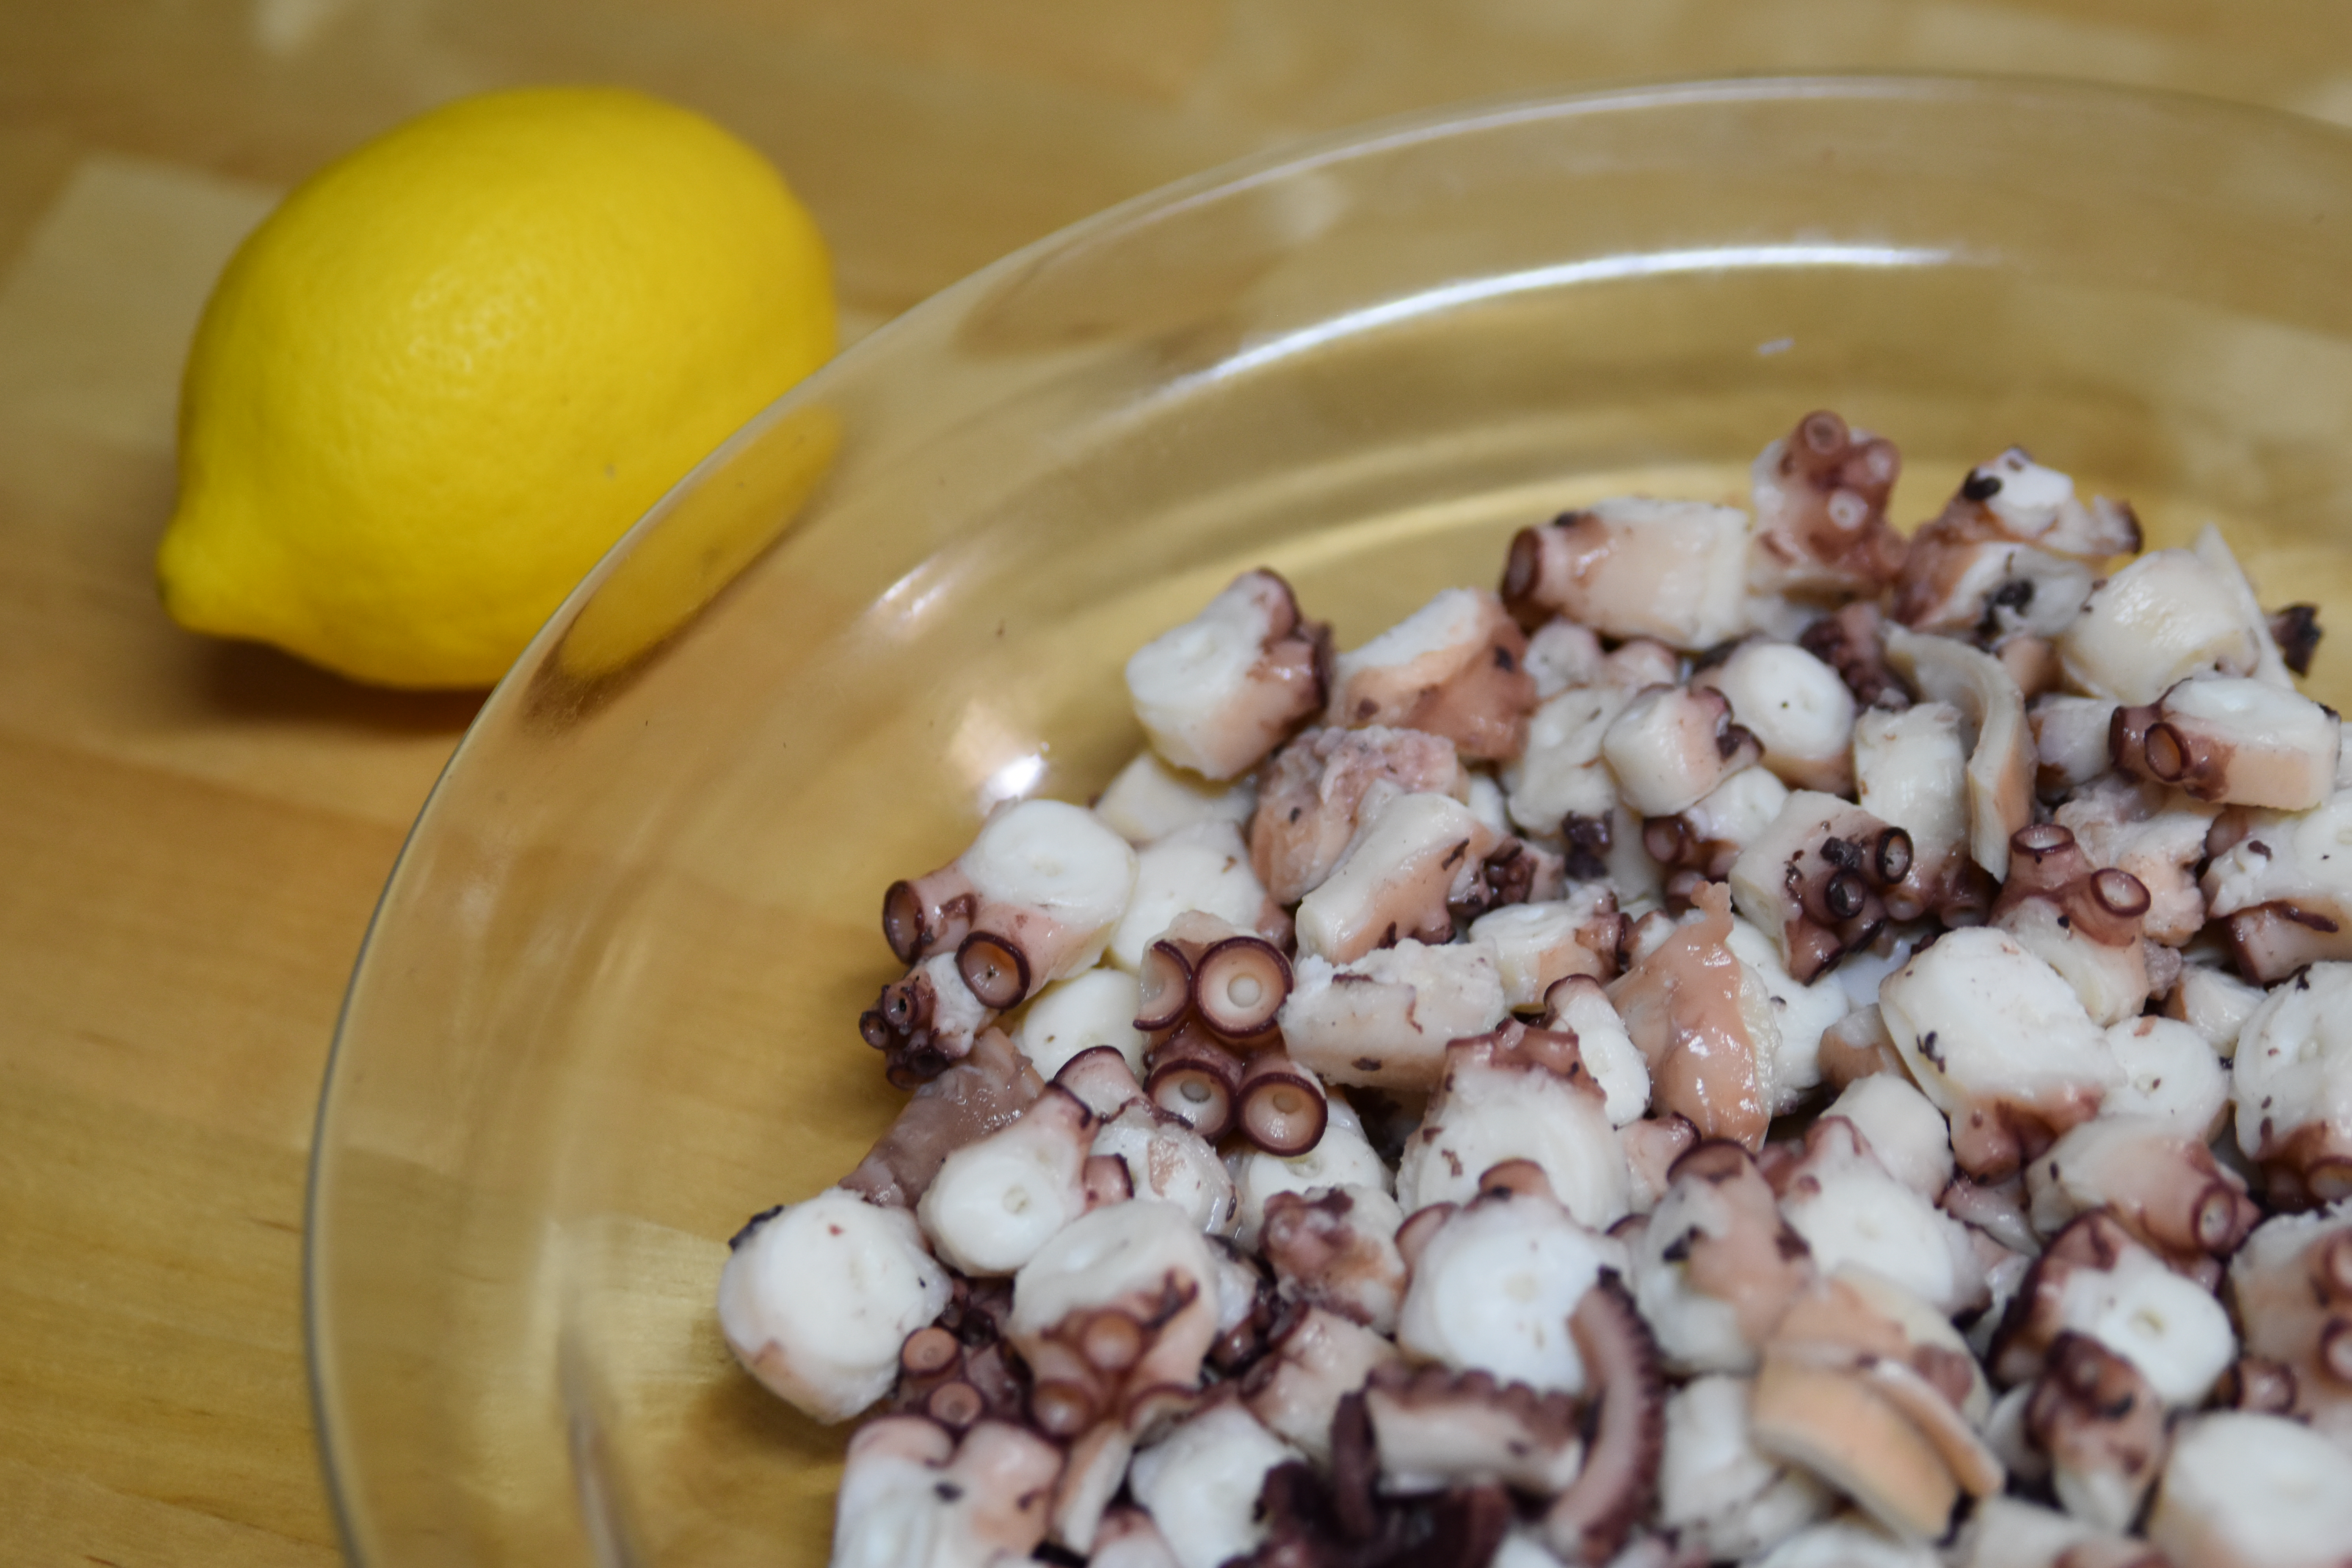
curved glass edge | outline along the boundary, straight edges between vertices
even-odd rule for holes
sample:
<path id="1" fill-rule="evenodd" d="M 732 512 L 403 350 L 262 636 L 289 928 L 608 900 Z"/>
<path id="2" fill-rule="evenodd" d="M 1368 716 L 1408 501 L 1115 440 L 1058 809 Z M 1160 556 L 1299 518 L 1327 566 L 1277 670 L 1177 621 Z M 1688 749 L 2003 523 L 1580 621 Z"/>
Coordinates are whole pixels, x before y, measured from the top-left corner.
<path id="1" fill-rule="evenodd" d="M 1255 153 L 1144 193 L 1013 251 L 892 320 L 756 415 L 666 492 L 623 536 L 567 597 L 490 694 L 446 761 L 396 856 L 362 937 L 329 1048 L 310 1156 L 302 1269 L 310 1402 L 323 1477 L 342 1551 L 352 1563 L 368 1563 L 371 1532 L 344 1475 L 351 1458 L 338 1407 L 336 1373 L 325 1342 L 331 1313 L 321 1269 L 323 1220 L 332 1200 L 334 1135 L 354 1005 L 377 949 L 382 923 L 418 846 L 433 829 L 451 778 L 466 766 L 486 733 L 505 722 L 583 605 L 675 508 L 678 498 L 753 443 L 795 407 L 821 401 L 830 387 L 885 357 L 900 339 L 952 319 L 1021 271 L 1132 226 L 1174 217 L 1197 204 L 1329 164 L 1482 129 L 1704 103 L 1756 103 L 1811 99 L 1979 100 L 1990 105 L 2067 100 L 2189 110 L 2343 144 L 2352 132 L 2266 109 L 2194 95 L 2045 78 L 1871 73 L 1745 77 L 1609 87 L 1567 95 L 1513 98 L 1402 115 Z"/>

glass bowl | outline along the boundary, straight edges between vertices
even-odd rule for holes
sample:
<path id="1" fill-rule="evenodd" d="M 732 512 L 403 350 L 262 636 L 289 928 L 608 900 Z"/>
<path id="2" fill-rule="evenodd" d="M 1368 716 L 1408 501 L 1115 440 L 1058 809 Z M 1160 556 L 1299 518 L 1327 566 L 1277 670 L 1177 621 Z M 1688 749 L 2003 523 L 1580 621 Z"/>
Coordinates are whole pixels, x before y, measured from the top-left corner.
<path id="1" fill-rule="evenodd" d="M 2021 80 L 1814 79 L 1680 85 L 1493 107 L 1391 125 L 1192 179 L 1050 237 L 952 289 L 846 353 L 707 459 L 599 566 L 491 699 L 424 811 L 387 889 L 351 987 L 318 1127 L 307 1268 L 318 1422 L 347 1543 L 368 1564 L 822 1562 L 844 1434 L 806 1422 L 732 1366 L 710 1306 L 727 1237 L 751 1212 L 824 1187 L 853 1165 L 897 1103 L 854 1022 L 896 970 L 877 927 L 881 889 L 953 857 L 993 801 L 1028 793 L 1084 800 L 1139 746 L 1118 672 L 1129 653 L 1251 564 L 1277 567 L 1351 645 L 1453 583 L 1494 584 L 1509 532 L 1572 503 L 1631 489 L 1739 500 L 1751 455 L 1817 405 L 1895 437 L 1907 458 L 1897 516 L 1930 514 L 1967 466 L 2014 442 L 2137 507 L 2158 543 L 2221 519 L 2269 596 L 2346 605 L 2352 485 L 2352 137 L 2313 122 L 2211 102 Z M 2315 689 L 2345 708 L 2352 658 L 2326 644 Z"/>

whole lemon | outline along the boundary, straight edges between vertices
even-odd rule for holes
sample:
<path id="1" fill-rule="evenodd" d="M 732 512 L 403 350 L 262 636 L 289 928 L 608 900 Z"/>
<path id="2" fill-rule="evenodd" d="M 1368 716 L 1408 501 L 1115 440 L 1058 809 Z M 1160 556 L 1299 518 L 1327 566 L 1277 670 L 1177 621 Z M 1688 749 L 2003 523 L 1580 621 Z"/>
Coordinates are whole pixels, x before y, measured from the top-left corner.
<path id="1" fill-rule="evenodd" d="M 639 514 L 732 430 L 831 354 L 835 329 L 828 262 L 814 222 L 762 157 L 703 117 L 626 89 L 566 88 L 507 90 L 457 102 L 404 124 L 328 167 L 292 193 L 232 258 L 203 314 L 182 386 L 179 500 L 157 558 L 165 607 L 193 630 L 268 641 L 358 679 L 401 687 L 477 687 L 495 681 L 574 584 Z"/>

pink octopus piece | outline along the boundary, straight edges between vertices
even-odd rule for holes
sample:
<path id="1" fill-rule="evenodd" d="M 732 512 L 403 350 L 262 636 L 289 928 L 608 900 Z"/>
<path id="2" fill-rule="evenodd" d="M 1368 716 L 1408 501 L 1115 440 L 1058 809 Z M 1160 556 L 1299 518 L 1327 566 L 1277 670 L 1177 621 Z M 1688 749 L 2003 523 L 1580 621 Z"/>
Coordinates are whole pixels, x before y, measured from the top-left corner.
<path id="1" fill-rule="evenodd" d="M 1374 727 L 1352 730 L 1335 728 L 1308 730 L 1276 753 L 1263 780 L 1248 834 L 1253 868 L 1274 902 L 1293 905 L 1322 883 L 1340 861 L 1363 822 L 1397 794 L 1438 794 L 1463 799 L 1468 786 L 1453 742 L 1423 731 Z"/>
<path id="2" fill-rule="evenodd" d="M 1790 435 L 1769 445 L 1753 464 L 1752 479 L 1758 527 L 1749 565 L 1750 584 L 1764 593 L 1874 596 L 1898 576 L 1906 553 L 1906 542 L 1886 521 L 1885 506 L 1902 463 L 1894 443 L 1850 426 L 1834 412 L 1821 410 L 1805 415 Z"/>
<path id="3" fill-rule="evenodd" d="M 1125 678 L 1139 719 L 1163 759 L 1212 779 L 1231 779 L 1249 770 L 1325 705 L 1331 661 L 1329 627 L 1304 617 L 1286 581 L 1263 569 L 1243 574 L 1195 617 L 1149 643 L 1129 660 Z"/>
<path id="4" fill-rule="evenodd" d="M 1402 728 L 1437 734 L 1452 740 L 1462 755 L 1486 761 L 1517 757 L 1525 743 L 1528 718 L 1537 705 L 1536 682 L 1525 668 L 1527 637 L 1492 594 L 1465 588 L 1443 591 L 1420 611 L 1361 647 L 1339 656 L 1324 722 L 1333 726 Z"/>

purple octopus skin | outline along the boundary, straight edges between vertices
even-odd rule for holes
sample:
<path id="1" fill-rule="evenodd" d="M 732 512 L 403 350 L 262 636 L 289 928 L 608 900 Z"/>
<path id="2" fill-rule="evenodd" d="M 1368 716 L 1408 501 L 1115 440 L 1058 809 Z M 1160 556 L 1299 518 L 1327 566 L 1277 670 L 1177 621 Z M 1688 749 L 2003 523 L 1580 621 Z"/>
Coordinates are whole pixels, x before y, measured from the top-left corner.
<path id="1" fill-rule="evenodd" d="M 2059 1496 L 2068 1511 L 2108 1531 L 2129 1530 L 2162 1468 L 2170 1446 L 2165 1403 L 2132 1364 L 2084 1334 L 2067 1331 L 2053 1341 L 2024 1411 L 2024 1424 L 2033 1444 L 2051 1458 Z"/>
<path id="2" fill-rule="evenodd" d="M 1332 1189 L 1313 1199 L 1301 1193 L 1279 1192 L 1266 1201 L 1261 1245 L 1276 1275 L 1278 1291 L 1284 1298 L 1319 1307 L 1361 1324 L 1391 1330 L 1409 1272 L 1397 1241 L 1379 1226 L 1359 1224 L 1352 1218 L 1356 1205 L 1345 1189 Z"/>
<path id="3" fill-rule="evenodd" d="M 840 1184 L 878 1205 L 913 1208 L 949 1154 L 1009 1124 L 1045 1091 L 1045 1083 L 1007 1037 L 992 1028 L 979 1035 L 970 1054 L 918 1087 L 890 1128 Z"/>
<path id="4" fill-rule="evenodd" d="M 2233 1371 L 2225 1400 L 2240 1408 L 2294 1416 L 2327 1435 L 2340 1445 L 2352 1446 L 2352 1216 L 2309 1215 L 2273 1220 L 2241 1254 L 2230 1271 L 2231 1292 L 2243 1330 L 2245 1357 Z"/>
<path id="5" fill-rule="evenodd" d="M 1899 710 L 1910 706 L 1911 694 L 1886 660 L 1881 614 L 1873 601 L 1857 601 L 1811 623 L 1798 638 L 1799 646 L 1834 669 L 1854 697 L 1858 709 L 1883 708 Z"/>

